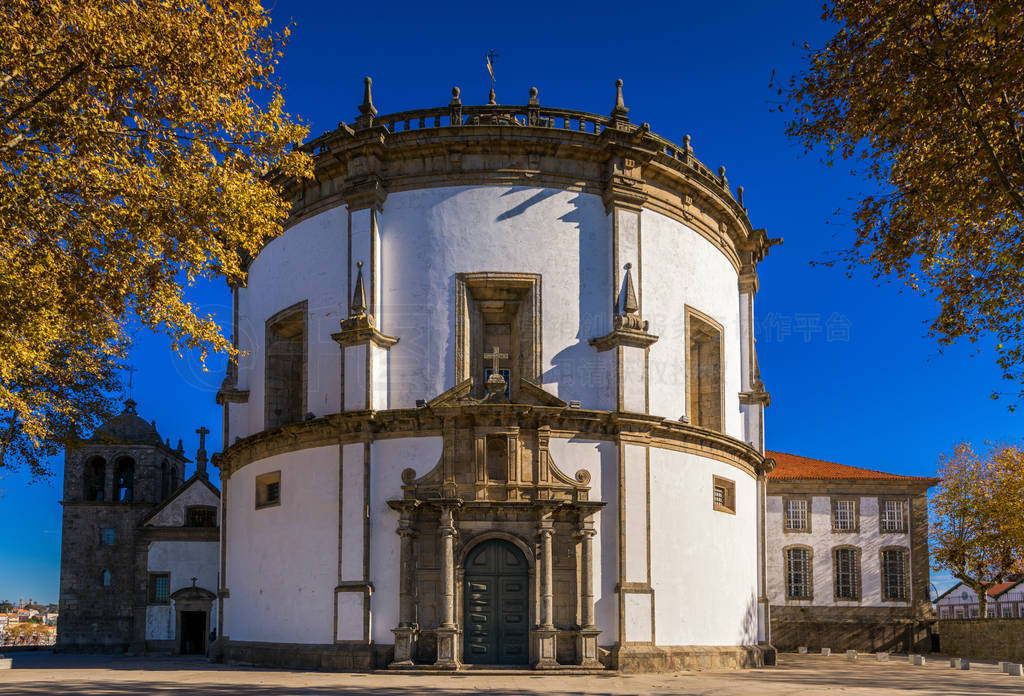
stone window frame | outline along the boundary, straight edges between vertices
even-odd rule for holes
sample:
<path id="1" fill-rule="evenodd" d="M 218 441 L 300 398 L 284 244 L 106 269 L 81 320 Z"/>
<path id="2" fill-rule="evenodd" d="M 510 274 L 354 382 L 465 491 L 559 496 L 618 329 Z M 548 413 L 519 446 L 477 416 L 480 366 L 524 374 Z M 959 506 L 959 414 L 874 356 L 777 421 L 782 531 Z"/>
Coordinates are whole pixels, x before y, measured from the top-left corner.
<path id="1" fill-rule="evenodd" d="M 812 521 L 812 496 L 806 495 L 784 495 L 782 498 L 782 525 L 784 534 L 807 534 L 811 533 L 813 524 Z M 805 502 L 806 506 L 806 527 L 797 529 L 789 528 L 787 514 L 788 502 L 792 500 L 801 500 Z"/>
<path id="2" fill-rule="evenodd" d="M 880 496 L 878 499 L 878 528 L 880 534 L 907 534 L 909 530 L 909 522 L 908 515 L 910 507 L 906 498 L 888 496 Z M 886 502 L 896 502 L 900 503 L 902 509 L 901 516 L 901 528 L 897 530 L 886 530 L 883 523 L 884 517 L 884 506 Z"/>
<path id="3" fill-rule="evenodd" d="M 254 484 L 255 492 L 255 510 L 281 506 L 281 470 L 276 470 L 255 476 Z M 268 485 L 277 483 L 277 496 L 274 500 L 268 499 L 266 491 Z"/>
<path id="4" fill-rule="evenodd" d="M 170 573 L 166 571 L 150 572 L 148 576 L 147 597 L 147 604 L 152 605 L 162 606 L 171 604 L 170 595 Z M 167 578 L 167 598 L 163 600 L 157 599 L 156 590 L 157 580 L 160 578 Z"/>
<path id="5" fill-rule="evenodd" d="M 685 412 L 690 424 L 717 432 L 726 432 L 725 363 L 725 330 L 722 324 L 710 316 L 687 304 L 684 308 L 684 369 L 685 391 L 684 396 Z M 697 423 L 696 414 L 691 411 L 691 389 L 693 385 L 690 369 L 691 318 L 695 318 L 718 332 L 719 352 L 719 359 L 718 390 L 720 394 L 719 404 L 720 428 L 714 429 Z"/>
<path id="6" fill-rule="evenodd" d="M 267 318 L 265 323 L 264 340 L 264 378 L 263 383 L 264 419 L 263 424 L 265 429 L 269 429 L 270 417 L 270 391 L 269 387 L 271 367 L 270 355 L 271 335 L 274 326 L 301 313 L 302 319 L 302 370 L 300 390 L 301 402 L 299 417 L 299 423 L 308 411 L 309 338 L 309 324 L 308 301 L 302 300 L 284 308 Z"/>
<path id="7" fill-rule="evenodd" d="M 830 496 L 830 513 L 831 531 L 835 534 L 859 534 L 861 529 L 860 518 L 860 500 L 859 496 L 841 495 Z M 836 526 L 836 504 L 841 501 L 853 501 L 853 529 L 838 529 Z"/>
<path id="8" fill-rule="evenodd" d="M 713 475 L 712 496 L 713 509 L 716 511 L 736 515 L 736 486 L 735 481 L 721 476 Z M 724 503 L 718 503 L 714 494 L 716 488 L 724 488 Z"/>
<path id="9" fill-rule="evenodd" d="M 473 331 L 472 327 L 482 325 L 482 313 L 475 309 L 476 293 L 487 288 L 502 288 L 522 291 L 518 321 L 518 338 L 519 354 L 513 364 L 519 369 L 512 371 L 510 391 L 514 399 L 518 393 L 518 378 L 540 385 L 543 373 L 542 324 L 543 313 L 542 300 L 542 275 L 533 273 L 493 272 L 463 272 L 455 275 L 455 316 L 454 369 L 456 385 L 475 375 L 482 375 L 484 367 L 483 353 L 490 348 L 483 345 L 482 332 Z"/>
<path id="10" fill-rule="evenodd" d="M 786 546 L 782 549 L 783 565 L 783 577 L 784 593 L 787 601 L 813 601 L 814 597 L 814 551 L 813 547 L 805 544 L 791 544 Z M 807 552 L 807 586 L 808 594 L 805 596 L 794 596 L 790 595 L 789 570 L 789 552 L 792 550 L 803 550 Z"/>
<path id="11" fill-rule="evenodd" d="M 102 587 L 107 588 L 111 588 L 114 586 L 113 579 L 113 575 L 109 569 L 103 569 L 101 573 L 100 583 Z"/>
<path id="12" fill-rule="evenodd" d="M 833 600 L 837 602 L 860 602 L 863 598 L 863 584 L 862 551 L 860 547 L 849 545 L 838 545 L 831 548 L 832 564 L 832 572 Z M 838 570 L 836 561 L 837 552 L 843 550 L 850 550 L 854 552 L 854 575 L 853 580 L 855 593 L 855 597 L 839 597 L 838 592 L 837 574 Z"/>
<path id="13" fill-rule="evenodd" d="M 99 454 L 91 454 L 84 458 L 84 462 L 82 472 L 82 499 L 87 502 L 103 502 L 107 501 L 106 485 L 106 478 L 108 462 L 106 458 Z M 101 473 L 98 488 L 96 484 L 96 464 L 100 465 Z M 95 495 L 90 495 L 95 491 L 99 493 L 100 500 L 96 500 Z"/>
<path id="14" fill-rule="evenodd" d="M 883 602 L 887 602 L 905 604 L 910 602 L 911 585 L 910 566 L 910 550 L 907 546 L 897 545 L 892 545 L 879 548 L 879 571 L 880 595 Z M 887 575 L 885 561 L 885 551 L 901 551 L 903 554 L 903 581 L 904 597 L 900 598 L 895 598 L 888 596 L 887 589 Z"/>
<path id="15" fill-rule="evenodd" d="M 101 546 L 112 546 L 116 544 L 116 531 L 114 528 L 106 527 L 101 527 L 99 530 L 99 540 Z M 106 542 L 106 532 L 109 532 L 110 541 Z"/>

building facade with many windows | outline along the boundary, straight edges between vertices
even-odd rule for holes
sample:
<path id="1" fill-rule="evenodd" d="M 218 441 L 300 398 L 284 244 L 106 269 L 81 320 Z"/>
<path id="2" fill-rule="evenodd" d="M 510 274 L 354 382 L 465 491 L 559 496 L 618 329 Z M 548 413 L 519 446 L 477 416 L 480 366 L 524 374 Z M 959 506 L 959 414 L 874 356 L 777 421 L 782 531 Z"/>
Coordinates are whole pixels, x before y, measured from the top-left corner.
<path id="1" fill-rule="evenodd" d="M 778 452 L 766 452 L 777 464 L 768 477 L 765 507 L 766 537 L 766 583 L 771 611 L 772 642 L 779 650 L 792 650 L 799 646 L 876 651 L 920 649 L 927 637 L 923 622 L 930 609 L 926 492 L 938 479 L 889 474 Z"/>

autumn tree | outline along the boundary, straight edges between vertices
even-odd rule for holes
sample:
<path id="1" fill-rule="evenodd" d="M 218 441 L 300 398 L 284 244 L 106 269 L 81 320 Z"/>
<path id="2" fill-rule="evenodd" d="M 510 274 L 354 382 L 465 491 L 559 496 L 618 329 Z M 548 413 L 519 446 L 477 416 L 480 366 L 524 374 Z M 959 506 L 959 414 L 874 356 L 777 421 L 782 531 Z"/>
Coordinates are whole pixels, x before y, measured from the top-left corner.
<path id="1" fill-rule="evenodd" d="M 221 278 L 236 284 L 244 278 L 244 261 L 279 232 L 290 207 L 269 180 L 274 173 L 307 178 L 312 170 L 308 155 L 293 146 L 307 135 L 305 127 L 286 112 L 275 69 L 288 29 L 274 34 L 261 3 L 250 0 L 76 0 L 7 0 L 0 5 L 0 375 L 0 467 L 28 465 L 35 474 L 46 474 L 45 458 L 110 411 L 108 398 L 129 347 L 129 326 L 136 324 L 168 333 L 176 350 L 231 351 L 213 316 L 200 314 L 185 298 L 185 288 L 200 278 Z"/>
<path id="2" fill-rule="evenodd" d="M 938 468 L 941 480 L 931 502 L 933 516 L 930 543 L 936 570 L 945 569 L 977 593 L 982 618 L 986 615 L 988 589 L 1001 582 L 1011 573 L 1024 571 L 1024 449 L 1016 445 L 987 445 L 979 456 L 968 442 L 956 445 L 952 455 L 941 455 Z"/>
<path id="3" fill-rule="evenodd" d="M 849 271 L 862 264 L 871 268 L 876 278 L 894 275 L 910 287 L 934 297 L 938 309 L 929 331 L 942 347 L 964 337 L 972 342 L 993 334 L 998 340 L 998 361 L 1006 379 L 1018 381 L 1017 393 L 1024 395 L 1024 144 L 1024 12 L 1018 0 L 834 0 L 824 6 L 823 19 L 839 27 L 835 36 L 820 48 L 807 47 L 807 69 L 780 90 L 793 114 L 786 132 L 810 150 L 819 148 L 829 165 L 845 160 L 875 183 L 870 193 L 862 195 L 851 213 L 857 229 L 850 246 L 838 254 Z"/>

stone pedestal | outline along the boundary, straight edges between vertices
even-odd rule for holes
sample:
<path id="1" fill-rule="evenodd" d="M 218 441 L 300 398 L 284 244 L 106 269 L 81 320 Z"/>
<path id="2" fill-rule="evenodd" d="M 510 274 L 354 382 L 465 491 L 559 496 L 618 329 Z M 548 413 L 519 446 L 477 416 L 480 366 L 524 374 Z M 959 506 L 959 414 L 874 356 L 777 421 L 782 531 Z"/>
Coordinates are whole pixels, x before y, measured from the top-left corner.
<path id="1" fill-rule="evenodd" d="M 417 627 L 400 627 L 391 630 L 395 636 L 394 643 L 394 660 L 389 664 L 389 668 L 396 668 L 409 667 L 413 666 L 413 656 L 415 652 L 416 642 L 419 633 Z"/>
<path id="2" fill-rule="evenodd" d="M 578 631 L 576 639 L 576 649 L 579 666 L 596 668 L 604 666 L 600 663 L 598 652 L 598 637 L 600 633 L 600 629 L 594 628 L 585 628 Z"/>
<path id="3" fill-rule="evenodd" d="M 456 628 L 450 628 L 440 627 L 436 629 L 437 649 L 437 658 L 435 664 L 438 668 L 445 669 L 458 669 L 459 665 L 460 643 L 460 631 Z"/>
<path id="4" fill-rule="evenodd" d="M 554 669 L 559 667 L 556 657 L 557 653 L 557 630 L 550 628 L 541 628 L 531 631 L 534 648 L 534 653 L 537 659 L 533 666 L 536 669 Z"/>

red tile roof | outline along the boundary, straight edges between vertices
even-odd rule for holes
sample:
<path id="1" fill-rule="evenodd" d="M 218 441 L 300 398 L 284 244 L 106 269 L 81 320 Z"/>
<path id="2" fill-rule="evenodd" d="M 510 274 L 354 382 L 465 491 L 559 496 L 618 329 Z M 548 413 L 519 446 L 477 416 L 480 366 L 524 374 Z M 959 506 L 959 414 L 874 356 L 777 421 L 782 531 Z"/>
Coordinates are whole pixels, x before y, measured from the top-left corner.
<path id="1" fill-rule="evenodd" d="M 1022 581 L 1006 581 L 993 586 L 987 590 L 987 594 L 993 597 L 996 597 L 1011 588 L 1019 584 Z"/>
<path id="2" fill-rule="evenodd" d="M 866 469 L 780 452 L 766 451 L 764 456 L 775 459 L 776 468 L 766 476 L 771 480 L 860 480 L 873 481 L 938 482 L 936 478 L 901 475 Z"/>

